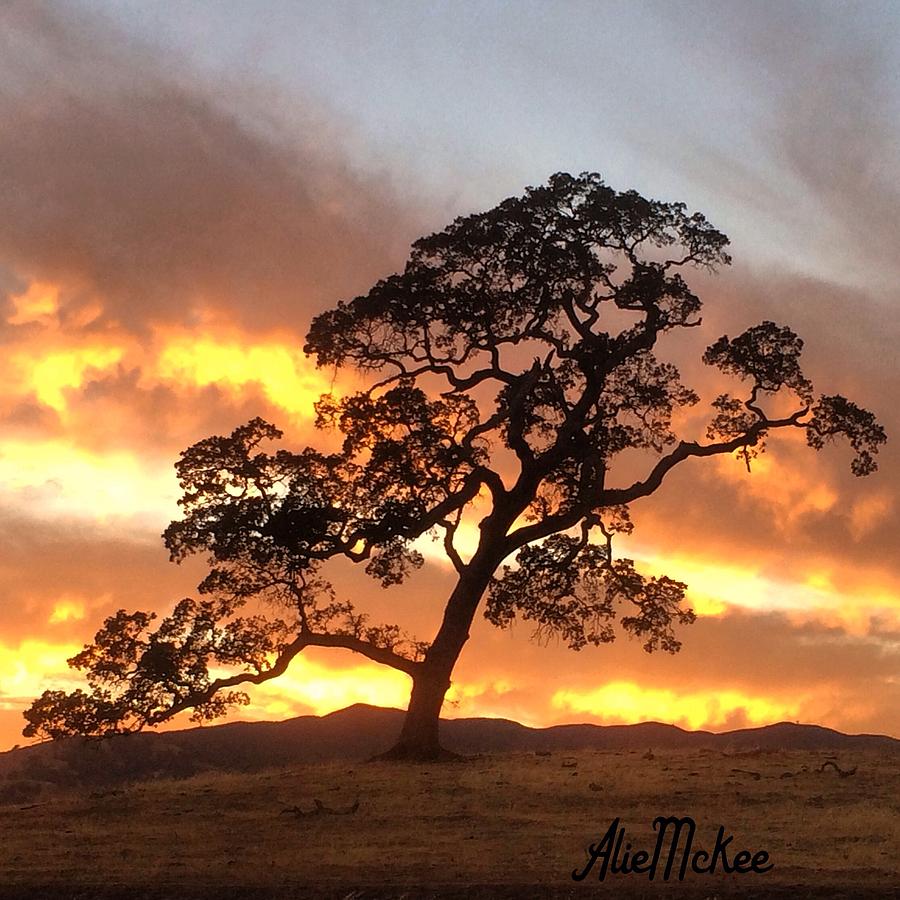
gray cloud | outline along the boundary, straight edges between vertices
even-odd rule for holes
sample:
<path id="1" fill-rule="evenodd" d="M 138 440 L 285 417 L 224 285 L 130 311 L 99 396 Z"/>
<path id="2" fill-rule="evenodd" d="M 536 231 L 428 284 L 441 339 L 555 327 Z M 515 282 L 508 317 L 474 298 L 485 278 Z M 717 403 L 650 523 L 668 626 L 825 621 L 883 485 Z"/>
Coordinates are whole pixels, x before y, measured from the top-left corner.
<path id="1" fill-rule="evenodd" d="M 716 223 L 741 241 L 734 248 L 738 259 L 761 248 L 782 266 L 808 272 L 821 271 L 825 278 L 859 286 L 896 300 L 896 280 L 900 270 L 896 249 L 896 224 L 900 207 L 900 100 L 896 88 L 900 74 L 900 47 L 896 39 L 900 17 L 890 4 L 862 3 L 762 2 L 749 3 L 659 4 L 654 12 L 670 29 L 673 44 L 683 52 L 687 66 L 701 67 L 710 74 L 710 94 L 729 93 L 736 114 L 722 123 L 707 121 L 703 132 L 658 151 L 660 161 L 694 182 L 695 199 L 716 215 Z M 686 113 L 703 97 L 684 97 Z M 695 13 L 686 27 L 685 11 Z"/>
<path id="2" fill-rule="evenodd" d="M 157 57 L 102 21 L 49 5 L 13 2 L 0 11 L 0 246 L 3 262 L 24 278 L 36 275 L 63 283 L 71 312 L 93 295 L 107 306 L 103 322 L 117 319 L 136 329 L 153 320 L 191 322 L 203 305 L 212 305 L 250 326 L 286 325 L 302 331 L 314 311 L 360 289 L 404 260 L 407 242 L 417 235 L 409 214 L 378 182 L 353 170 L 340 151 L 341 128 L 311 108 L 293 116 L 289 125 L 279 118 L 277 94 L 222 81 L 211 85 L 177 59 Z"/>

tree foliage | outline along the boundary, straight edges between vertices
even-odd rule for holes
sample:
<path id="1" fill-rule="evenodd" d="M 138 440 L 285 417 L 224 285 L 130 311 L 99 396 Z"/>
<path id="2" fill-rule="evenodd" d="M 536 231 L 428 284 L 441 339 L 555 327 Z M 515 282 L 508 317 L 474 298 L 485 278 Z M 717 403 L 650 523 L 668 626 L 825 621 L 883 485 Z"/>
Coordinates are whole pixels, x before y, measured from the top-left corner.
<path id="1" fill-rule="evenodd" d="M 669 471 L 688 459 L 736 452 L 749 460 L 776 430 L 801 429 L 815 450 L 838 436 L 850 439 L 855 475 L 869 474 L 885 434 L 872 415 L 841 396 L 816 396 L 800 364 L 802 341 L 791 329 L 766 321 L 733 338 L 724 335 L 707 348 L 702 361 L 739 381 L 737 392 L 713 399 L 705 443 L 677 436 L 672 417 L 701 398 L 656 351 L 661 337 L 700 325 L 701 302 L 681 275 L 689 266 L 715 269 L 730 262 L 727 238 L 697 212 L 607 187 L 596 174 L 559 174 L 486 212 L 459 218 L 444 230 L 416 241 L 404 270 L 313 319 L 304 350 L 321 366 L 354 368 L 371 374 L 371 387 L 345 397 L 324 396 L 317 405 L 317 427 L 336 430 L 343 439 L 339 451 L 264 449 L 282 440 L 281 431 L 260 419 L 187 448 L 177 464 L 183 516 L 163 533 L 173 561 L 203 553 L 210 571 L 198 588 L 203 600 L 183 600 L 155 626 L 152 614 L 118 612 L 71 663 L 87 673 L 91 694 L 45 693 L 28 712 L 27 734 L 49 736 L 134 730 L 190 708 L 198 718 L 211 718 L 247 698 L 238 688 L 277 677 L 309 645 L 347 648 L 420 679 L 433 676 L 444 690 L 481 600 L 487 621 L 504 628 L 518 618 L 532 623 L 538 639 L 559 638 L 574 650 L 614 640 L 614 621 L 651 651 L 679 649 L 674 627 L 694 620 L 684 601 L 685 585 L 666 577 L 647 578 L 613 554 L 613 536 L 631 529 L 629 505 L 657 491 Z M 397 584 L 423 563 L 415 542 L 427 534 L 439 538 L 459 577 L 433 642 L 418 642 L 394 625 L 373 623 L 349 601 L 338 600 L 321 567 L 339 557 L 361 565 L 382 586 Z M 458 548 L 459 526 L 466 515 L 478 518 L 480 543 L 469 559 Z M 621 483 L 618 462 L 626 452 L 646 461 L 646 477 Z M 791 413 L 774 418 L 766 411 L 776 396 L 792 405 Z"/>

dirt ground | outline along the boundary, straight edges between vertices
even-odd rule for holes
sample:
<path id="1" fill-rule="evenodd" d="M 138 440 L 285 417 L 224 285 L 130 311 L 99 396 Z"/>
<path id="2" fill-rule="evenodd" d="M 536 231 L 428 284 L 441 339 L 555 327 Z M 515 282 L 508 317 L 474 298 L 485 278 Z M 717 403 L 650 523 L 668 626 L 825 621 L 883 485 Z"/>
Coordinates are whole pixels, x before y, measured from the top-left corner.
<path id="1" fill-rule="evenodd" d="M 789 897 L 900 897 L 900 756 L 856 755 L 833 759 L 843 776 L 819 753 L 642 752 L 496 755 L 441 765 L 331 764 L 249 774 L 211 774 L 182 781 L 158 780 L 106 791 L 46 795 L 37 801 L 0 806 L 0 899 L 18 897 L 244 898 L 341 898 L 345 900 L 441 897 Z M 608 875 L 601 883 L 596 868 L 580 883 L 571 878 L 588 863 L 588 845 L 600 841 L 617 817 L 634 849 L 653 849 L 656 838 L 651 822 L 657 815 L 691 816 L 697 823 L 695 848 L 711 850 L 720 824 L 734 838 L 727 852 L 766 850 L 775 868 L 763 874 L 688 874 L 684 882 L 649 880 L 646 874 Z"/>

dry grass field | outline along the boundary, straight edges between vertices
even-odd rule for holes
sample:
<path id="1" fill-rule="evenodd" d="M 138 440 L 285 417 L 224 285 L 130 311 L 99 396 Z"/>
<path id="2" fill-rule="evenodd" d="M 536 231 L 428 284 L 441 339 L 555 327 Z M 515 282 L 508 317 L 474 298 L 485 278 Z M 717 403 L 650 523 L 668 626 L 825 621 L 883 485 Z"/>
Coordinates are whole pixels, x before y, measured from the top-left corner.
<path id="1" fill-rule="evenodd" d="M 6 803 L 1 809 L 0 897 L 342 897 L 553 897 L 900 896 L 900 757 L 843 756 L 836 761 L 842 769 L 858 768 L 854 775 L 842 778 L 831 768 L 817 771 L 826 757 L 820 753 L 656 752 L 651 759 L 635 751 L 496 755 L 442 765 L 327 764 L 249 774 L 211 774 L 182 781 L 156 780 L 109 791 L 46 795 L 33 802 Z M 690 815 L 696 820 L 699 843 L 709 849 L 721 824 L 734 836 L 733 848 L 767 849 L 776 868 L 763 875 L 695 875 L 684 882 L 650 882 L 644 874 L 573 882 L 571 872 L 585 865 L 587 848 L 619 817 L 636 846 L 652 848 L 651 820 L 658 814 Z M 356 813 L 296 815 L 314 809 L 316 799 L 330 809 L 348 808 L 359 798 Z"/>

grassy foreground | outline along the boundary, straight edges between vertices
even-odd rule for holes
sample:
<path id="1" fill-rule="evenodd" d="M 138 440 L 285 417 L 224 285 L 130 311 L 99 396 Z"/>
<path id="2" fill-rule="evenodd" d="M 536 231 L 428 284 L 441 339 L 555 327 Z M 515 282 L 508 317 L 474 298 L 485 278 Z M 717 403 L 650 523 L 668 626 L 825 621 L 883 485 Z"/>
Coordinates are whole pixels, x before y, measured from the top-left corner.
<path id="1" fill-rule="evenodd" d="M 855 756 L 838 758 L 840 769 L 858 768 L 854 776 L 842 777 L 832 768 L 818 771 L 826 756 L 810 752 L 729 754 L 707 751 L 688 753 L 601 752 L 497 755 L 442 765 L 328 764 L 250 774 L 212 774 L 181 781 L 155 780 L 108 791 L 59 794 L 0 807 L 0 897 L 340 897 L 344 898 L 450 896 L 466 897 L 619 896 L 900 896 L 900 757 Z M 635 846 L 653 849 L 652 819 L 658 814 L 693 816 L 700 845 L 710 850 L 719 824 L 734 836 L 733 849 L 767 850 L 776 868 L 767 874 L 689 876 L 685 882 L 649 882 L 646 875 L 617 876 L 600 883 L 594 874 L 577 884 L 570 875 L 587 862 L 586 850 L 618 816 Z M 329 809 L 346 810 L 359 798 L 356 812 L 297 815 L 314 809 L 316 800 Z"/>

